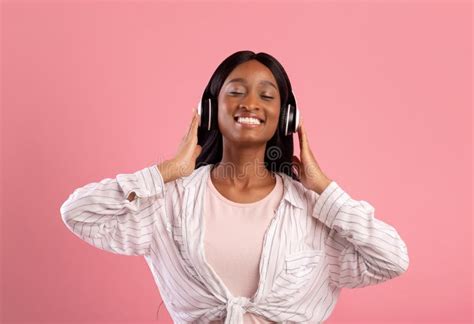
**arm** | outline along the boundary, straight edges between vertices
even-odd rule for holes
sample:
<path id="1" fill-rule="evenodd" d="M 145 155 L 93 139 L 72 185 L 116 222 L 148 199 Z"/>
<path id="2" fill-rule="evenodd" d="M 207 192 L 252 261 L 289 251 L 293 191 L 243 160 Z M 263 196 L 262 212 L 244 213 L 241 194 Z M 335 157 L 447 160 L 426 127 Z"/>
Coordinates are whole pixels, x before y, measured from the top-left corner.
<path id="1" fill-rule="evenodd" d="M 150 166 L 131 174 L 119 174 L 114 178 L 107 178 L 100 181 L 91 183 L 75 190 L 63 204 L 60 208 L 61 217 L 65 225 L 77 236 L 88 243 L 96 247 L 109 252 L 126 255 L 144 255 L 148 253 L 151 243 L 154 224 L 158 217 L 166 217 L 164 205 L 165 189 L 165 182 L 174 180 L 177 176 L 169 172 L 170 168 L 168 162 L 163 164 Z M 164 169 L 166 178 L 159 171 Z"/>
<path id="2" fill-rule="evenodd" d="M 144 255 L 150 253 L 151 240 L 155 221 L 167 216 L 165 206 L 165 183 L 181 177 L 190 175 L 195 169 L 196 160 L 202 148 L 198 143 L 197 133 L 199 117 L 196 110 L 194 110 L 192 122 L 187 133 L 184 137 L 175 158 L 130 174 L 118 174 L 115 179 L 108 178 L 98 182 L 91 183 L 81 188 L 76 189 L 63 204 L 60 209 L 62 219 L 69 230 L 88 243 L 98 248 L 118 254 L 133 255 Z M 165 219 L 167 230 L 170 231 L 171 225 L 169 220 Z"/>
<path id="3" fill-rule="evenodd" d="M 354 200 L 333 180 L 320 195 L 310 190 L 313 207 L 312 216 L 324 223 L 330 230 L 325 241 L 326 248 L 330 266 L 330 279 L 332 284 L 338 287 L 356 288 L 377 284 L 393 278 L 402 274 L 408 269 L 409 258 L 406 246 L 394 227 L 374 217 L 374 206 L 363 200 Z"/>

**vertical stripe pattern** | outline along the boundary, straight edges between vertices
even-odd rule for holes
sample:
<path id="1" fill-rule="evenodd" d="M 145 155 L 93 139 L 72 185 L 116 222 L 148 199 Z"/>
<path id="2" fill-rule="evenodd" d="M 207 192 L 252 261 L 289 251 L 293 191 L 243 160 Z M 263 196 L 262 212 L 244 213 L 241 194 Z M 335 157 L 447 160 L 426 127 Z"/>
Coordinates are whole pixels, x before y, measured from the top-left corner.
<path id="1" fill-rule="evenodd" d="M 243 314 L 248 312 L 270 321 L 281 323 L 318 323 L 327 320 L 335 306 L 342 288 L 354 288 L 374 285 L 399 276 L 407 270 L 409 262 L 407 247 L 394 227 L 375 217 L 374 207 L 366 201 L 354 199 L 334 181 L 319 195 L 282 173 L 284 187 L 283 198 L 262 239 L 264 243 L 259 268 L 260 278 L 256 294 L 251 298 L 233 296 L 220 280 L 205 267 L 202 247 L 203 198 L 207 189 L 206 180 L 213 165 L 206 165 L 197 169 L 190 175 L 165 184 L 155 164 L 133 173 L 123 174 L 86 185 L 73 191 L 60 208 L 61 217 L 67 228 L 84 241 L 97 248 L 117 254 L 144 256 L 168 311 L 175 323 L 245 323 Z M 133 192 L 137 195 L 131 202 L 126 198 Z"/>

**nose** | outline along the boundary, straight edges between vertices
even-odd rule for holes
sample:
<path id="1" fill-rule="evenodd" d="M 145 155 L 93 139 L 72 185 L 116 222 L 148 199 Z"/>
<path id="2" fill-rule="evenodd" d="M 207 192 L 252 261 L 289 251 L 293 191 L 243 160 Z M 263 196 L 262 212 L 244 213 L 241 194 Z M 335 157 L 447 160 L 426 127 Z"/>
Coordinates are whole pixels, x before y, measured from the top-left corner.
<path id="1" fill-rule="evenodd" d="M 257 95 L 254 95 L 251 91 L 248 95 L 244 96 L 244 97 L 239 105 L 239 107 L 244 107 L 248 110 L 253 110 L 255 109 L 257 110 L 261 108 L 259 108 L 258 99 Z"/>

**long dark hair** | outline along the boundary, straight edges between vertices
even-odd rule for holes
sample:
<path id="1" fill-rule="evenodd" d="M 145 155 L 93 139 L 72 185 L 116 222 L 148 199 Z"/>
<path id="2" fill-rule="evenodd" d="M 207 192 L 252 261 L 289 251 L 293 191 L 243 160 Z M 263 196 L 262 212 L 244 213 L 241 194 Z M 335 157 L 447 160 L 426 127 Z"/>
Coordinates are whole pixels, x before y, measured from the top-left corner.
<path id="1" fill-rule="evenodd" d="M 220 64 L 212 75 L 204 91 L 203 97 L 208 98 L 217 98 L 225 80 L 232 71 L 240 64 L 252 60 L 256 60 L 268 67 L 275 77 L 279 91 L 281 100 L 281 108 L 285 107 L 289 103 L 296 105 L 292 90 L 291 84 L 286 72 L 283 67 L 275 57 L 263 52 L 256 53 L 248 50 L 244 50 L 233 53 L 229 56 Z M 280 132 L 278 127 L 274 135 L 266 144 L 264 163 L 266 168 L 270 171 L 277 172 L 281 172 L 291 176 L 294 180 L 299 181 L 292 167 L 293 145 L 293 137 L 291 134 L 286 136 Z M 223 148 L 222 133 L 217 129 L 209 131 L 200 127 L 198 130 L 198 144 L 202 146 L 202 150 L 196 161 L 195 169 L 208 164 L 215 164 L 221 161 Z M 281 123 L 283 109 L 280 110 L 280 115 L 279 120 Z"/>

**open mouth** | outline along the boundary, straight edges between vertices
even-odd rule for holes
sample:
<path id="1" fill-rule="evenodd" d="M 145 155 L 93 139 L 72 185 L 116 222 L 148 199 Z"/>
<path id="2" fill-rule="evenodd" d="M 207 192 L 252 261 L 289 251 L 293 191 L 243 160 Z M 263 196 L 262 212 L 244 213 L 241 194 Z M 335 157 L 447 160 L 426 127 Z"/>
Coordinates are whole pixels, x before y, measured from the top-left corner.
<path id="1" fill-rule="evenodd" d="M 258 126 L 264 124 L 264 120 L 258 118 L 250 117 L 234 117 L 234 119 L 238 124 L 246 126 Z"/>

